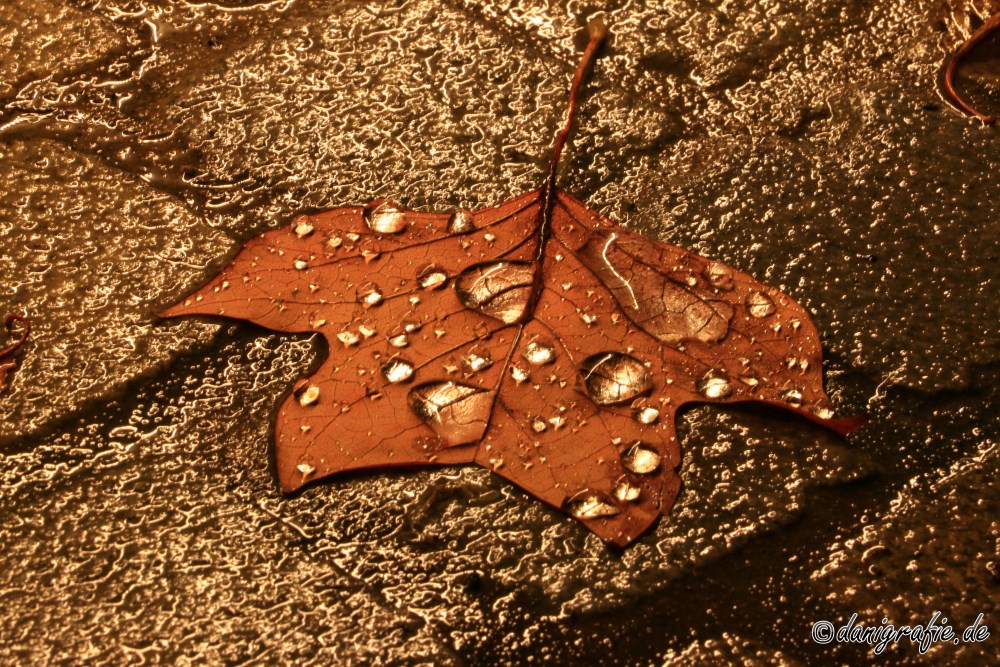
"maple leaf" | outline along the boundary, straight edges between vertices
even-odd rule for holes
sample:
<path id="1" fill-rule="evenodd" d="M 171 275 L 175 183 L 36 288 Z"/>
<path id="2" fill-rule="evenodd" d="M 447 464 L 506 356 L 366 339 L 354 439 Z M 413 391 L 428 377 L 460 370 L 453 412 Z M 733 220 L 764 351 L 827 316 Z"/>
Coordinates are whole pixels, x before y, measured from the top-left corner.
<path id="1" fill-rule="evenodd" d="M 163 312 L 165 316 L 202 314 L 239 318 L 282 332 L 320 332 L 330 344 L 330 355 L 311 376 L 300 381 L 278 410 L 275 429 L 277 477 L 284 492 L 348 470 L 476 463 L 496 472 L 542 501 L 571 513 L 604 540 L 624 547 L 671 509 L 679 488 L 680 451 L 675 431 L 676 412 L 686 403 L 758 401 L 780 406 L 846 434 L 861 420 L 834 420 L 822 383 L 821 344 L 808 313 L 787 296 L 726 265 L 625 230 L 556 187 L 557 162 L 571 130 L 581 82 L 604 35 L 603 24 L 591 22 L 591 38 L 571 86 L 566 123 L 557 138 L 543 187 L 490 208 L 434 213 L 406 210 L 386 199 L 298 217 L 287 227 L 267 232 L 248 241 L 228 267 L 187 299 Z"/>

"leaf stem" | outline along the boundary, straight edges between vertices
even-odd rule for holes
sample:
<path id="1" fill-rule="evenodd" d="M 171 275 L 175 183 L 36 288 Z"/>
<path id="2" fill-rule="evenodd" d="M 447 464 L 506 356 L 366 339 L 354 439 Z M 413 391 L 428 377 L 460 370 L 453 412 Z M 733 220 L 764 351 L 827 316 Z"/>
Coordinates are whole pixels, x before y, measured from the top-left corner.
<path id="1" fill-rule="evenodd" d="M 956 107 L 967 114 L 977 118 L 986 124 L 991 125 L 995 122 L 995 118 L 981 113 L 964 100 L 954 88 L 953 79 L 958 65 L 975 47 L 1000 28 L 1000 12 L 992 16 L 962 44 L 958 48 L 949 59 L 942 79 L 942 83 L 947 99 Z"/>
<path id="2" fill-rule="evenodd" d="M 588 26 L 589 40 L 574 74 L 568 97 L 566 120 L 555 141 L 545 182 L 541 190 L 542 198 L 540 236 L 537 253 L 538 261 L 543 257 L 545 243 L 556 197 L 556 179 L 559 162 L 563 149 L 571 134 L 579 100 L 579 94 L 584 80 L 590 71 L 597 52 L 607 35 L 607 29 L 602 19 L 598 17 L 589 21 Z"/>

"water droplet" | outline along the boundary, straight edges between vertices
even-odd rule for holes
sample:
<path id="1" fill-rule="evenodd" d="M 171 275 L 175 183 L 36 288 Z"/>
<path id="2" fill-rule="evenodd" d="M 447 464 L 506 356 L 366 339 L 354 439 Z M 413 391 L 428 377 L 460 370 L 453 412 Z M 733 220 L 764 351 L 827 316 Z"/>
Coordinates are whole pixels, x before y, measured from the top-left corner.
<path id="1" fill-rule="evenodd" d="M 621 502 L 629 502 L 637 500 L 640 495 L 640 487 L 623 476 L 615 485 L 612 490 L 612 495 Z"/>
<path id="2" fill-rule="evenodd" d="M 412 378 L 415 369 L 412 363 L 404 359 L 394 356 L 381 366 L 381 373 L 385 380 L 394 384 L 408 381 Z"/>
<path id="3" fill-rule="evenodd" d="M 493 401 L 493 394 L 481 388 L 456 383 L 449 381 L 440 381 L 425 384 L 415 387 L 409 391 L 409 404 L 414 413 L 432 428 L 442 439 L 447 447 L 480 441 L 486 429 Z"/>
<path id="4" fill-rule="evenodd" d="M 573 516 L 579 519 L 591 519 L 616 515 L 620 512 L 619 508 L 607 499 L 593 493 L 586 492 L 575 497 L 568 502 L 566 508 Z"/>
<path id="5" fill-rule="evenodd" d="M 361 338 L 356 333 L 349 331 L 343 331 L 337 334 L 338 340 L 346 347 L 350 347 L 357 344 Z"/>
<path id="6" fill-rule="evenodd" d="M 659 410 L 647 404 L 643 398 L 632 404 L 632 415 L 635 420 L 643 424 L 648 425 L 654 424 L 658 421 L 660 414 Z"/>
<path id="7" fill-rule="evenodd" d="M 404 210 L 397 203 L 387 200 L 378 200 L 370 203 L 363 209 L 363 218 L 368 227 L 377 233 L 386 234 L 398 234 L 405 230 L 408 224 Z"/>
<path id="8" fill-rule="evenodd" d="M 306 406 L 314 404 L 318 400 L 320 393 L 320 388 L 315 385 L 308 385 L 305 389 L 300 392 L 298 396 L 298 401 L 301 406 Z"/>
<path id="9" fill-rule="evenodd" d="M 403 348 L 409 346 L 409 338 L 407 334 L 403 333 L 395 336 L 389 339 L 390 345 L 397 348 Z"/>
<path id="10" fill-rule="evenodd" d="M 712 370 L 704 376 L 699 381 L 697 385 L 697 390 L 704 396 L 708 398 L 717 399 L 729 397 L 732 394 L 733 388 L 732 384 L 725 372 L 717 370 Z"/>
<path id="11" fill-rule="evenodd" d="M 525 346 L 522 350 L 522 356 L 530 363 L 534 365 L 545 365 L 551 363 L 555 360 L 555 349 L 551 344 L 539 341 L 533 341 Z"/>
<path id="12" fill-rule="evenodd" d="M 374 283 L 368 282 L 358 288 L 357 293 L 358 301 L 366 308 L 371 308 L 382 302 L 383 295 L 381 288 Z"/>
<path id="13" fill-rule="evenodd" d="M 774 313 L 776 309 L 773 300 L 766 294 L 759 292 L 752 292 L 747 298 L 746 302 L 749 312 L 753 317 L 762 318 L 770 315 Z"/>
<path id="14" fill-rule="evenodd" d="M 369 322 L 367 323 L 363 323 L 359 325 L 359 331 L 365 338 L 369 338 L 376 334 L 376 328 L 374 323 Z"/>
<path id="15" fill-rule="evenodd" d="M 510 367 L 510 374 L 517 384 L 520 384 L 528 380 L 529 376 L 528 371 L 520 367 L 515 365 Z"/>
<path id="16" fill-rule="evenodd" d="M 474 352 L 471 352 L 464 356 L 462 363 L 464 369 L 468 372 L 475 373 L 487 369 L 493 365 L 494 361 L 492 356 L 488 351 L 481 355 Z"/>
<path id="17" fill-rule="evenodd" d="M 419 331 L 424 324 L 420 321 L 408 318 L 401 321 L 401 325 L 404 331 L 408 333 L 413 333 Z"/>
<path id="18" fill-rule="evenodd" d="M 305 220 L 299 220 L 294 227 L 294 233 L 299 238 L 304 238 L 312 234 L 314 230 L 314 226 Z"/>
<path id="19" fill-rule="evenodd" d="M 704 268 L 703 275 L 710 285 L 717 289 L 724 291 L 729 291 L 733 289 L 733 272 L 729 267 L 717 262 L 711 262 Z"/>
<path id="20" fill-rule="evenodd" d="M 295 268 L 298 270 L 303 270 L 308 269 L 308 262 L 302 259 L 298 259 L 293 262 Z"/>
<path id="21" fill-rule="evenodd" d="M 532 422 L 532 429 L 537 433 L 543 432 L 547 430 L 547 426 L 544 420 L 539 418 L 535 418 Z"/>
<path id="22" fill-rule="evenodd" d="M 304 479 L 312 475 L 315 471 L 315 467 L 309 463 L 305 462 L 297 464 L 296 468 L 302 475 Z"/>
<path id="23" fill-rule="evenodd" d="M 448 279 L 447 274 L 440 268 L 434 265 L 430 265 L 423 269 L 418 276 L 418 282 L 421 287 L 425 289 L 437 289 L 445 285 Z"/>
<path id="24" fill-rule="evenodd" d="M 468 308 L 510 324 L 521 321 L 528 310 L 536 277 L 537 264 L 529 262 L 512 262 L 500 261 L 470 266 L 462 271 L 455 280 L 455 290 L 462 303 Z"/>
<path id="25" fill-rule="evenodd" d="M 818 407 L 813 409 L 814 414 L 821 419 L 832 419 L 834 415 L 833 411 L 831 409 L 824 407 Z"/>
<path id="26" fill-rule="evenodd" d="M 738 379 L 743 383 L 751 387 L 755 387 L 759 385 L 761 381 L 759 377 L 755 373 L 749 372 L 751 373 L 745 373 L 740 375 Z"/>
<path id="27" fill-rule="evenodd" d="M 472 213 L 466 210 L 458 210 L 451 215 L 448 220 L 446 230 L 450 234 L 464 234 L 473 231 L 475 228 L 474 219 Z"/>
<path id="28" fill-rule="evenodd" d="M 659 468 L 661 460 L 660 454 L 654 449 L 642 442 L 636 442 L 622 454 L 622 462 L 625 468 L 629 471 L 636 474 L 650 474 L 655 472 Z"/>
<path id="29" fill-rule="evenodd" d="M 586 391 L 595 403 L 602 405 L 611 405 L 630 401 L 652 389 L 652 384 L 649 372 L 639 360 L 626 354 L 615 352 L 606 352 L 587 357 L 582 363 L 580 369 Z"/>
<path id="30" fill-rule="evenodd" d="M 781 398 L 792 407 L 796 408 L 801 407 L 803 400 L 803 394 L 799 389 L 794 388 L 787 390 L 781 394 Z"/>

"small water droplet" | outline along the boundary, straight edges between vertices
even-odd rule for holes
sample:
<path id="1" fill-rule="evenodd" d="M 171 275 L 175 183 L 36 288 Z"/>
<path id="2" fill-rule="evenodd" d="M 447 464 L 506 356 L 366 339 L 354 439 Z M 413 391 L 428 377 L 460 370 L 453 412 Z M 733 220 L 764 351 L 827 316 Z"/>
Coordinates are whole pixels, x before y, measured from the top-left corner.
<path id="1" fill-rule="evenodd" d="M 385 380 L 394 384 L 408 381 L 412 378 L 415 369 L 412 363 L 404 359 L 394 356 L 381 366 L 381 373 Z"/>
<path id="2" fill-rule="evenodd" d="M 767 295 L 761 292 L 752 292 L 747 298 L 746 302 L 749 312 L 753 317 L 762 318 L 770 315 L 774 313 L 776 309 L 773 300 Z"/>
<path id="3" fill-rule="evenodd" d="M 636 442 L 622 454 L 622 462 L 624 467 L 629 471 L 636 474 L 650 474 L 655 472 L 659 468 L 661 460 L 660 454 L 654 449 L 642 442 Z"/>
<path id="4" fill-rule="evenodd" d="M 308 262 L 302 259 L 298 259 L 293 262 L 295 268 L 298 270 L 303 270 L 308 269 Z"/>
<path id="5" fill-rule="evenodd" d="M 821 419 L 832 419 L 834 415 L 833 411 L 831 409 L 824 407 L 818 407 L 813 410 L 814 414 Z"/>
<path id="6" fill-rule="evenodd" d="M 623 476 L 615 485 L 612 490 L 612 495 L 621 502 L 631 502 L 638 499 L 641 491 L 639 486 L 633 483 Z"/>
<path id="7" fill-rule="evenodd" d="M 473 351 L 463 357 L 462 364 L 464 369 L 468 372 L 475 373 L 487 369 L 493 365 L 494 361 L 492 356 L 488 351 L 482 354 L 478 354 Z"/>
<path id="8" fill-rule="evenodd" d="M 630 401 L 652 389 L 652 382 L 647 368 L 638 359 L 622 353 L 614 352 L 606 352 L 587 357 L 582 363 L 580 369 L 586 391 L 593 401 L 600 405 L 611 405 Z"/>
<path id="9" fill-rule="evenodd" d="M 532 428 L 534 432 L 539 433 L 543 432 L 547 430 L 547 426 L 544 420 L 540 418 L 535 418 L 532 422 Z"/>
<path id="10" fill-rule="evenodd" d="M 761 381 L 759 377 L 754 373 L 750 372 L 739 375 L 738 379 L 743 383 L 751 387 L 755 387 L 759 385 Z"/>
<path id="11" fill-rule="evenodd" d="M 356 333 L 349 331 L 343 331 L 337 334 L 338 340 L 346 347 L 350 347 L 357 344 L 361 338 Z"/>
<path id="12" fill-rule="evenodd" d="M 728 376 L 724 371 L 718 370 L 712 370 L 702 377 L 697 384 L 697 389 L 703 396 L 714 399 L 727 398 L 732 394 L 733 390 L 732 384 Z"/>
<path id="13" fill-rule="evenodd" d="M 397 348 L 403 348 L 409 346 L 409 338 L 407 334 L 403 333 L 404 334 L 399 334 L 389 339 L 390 345 Z"/>
<path id="14" fill-rule="evenodd" d="M 435 265 L 431 265 L 424 268 L 418 276 L 418 282 L 421 287 L 425 289 L 438 289 L 445 285 L 448 279 L 447 274 L 440 268 Z"/>
<path id="15" fill-rule="evenodd" d="M 422 328 L 423 324 L 421 321 L 416 320 L 407 318 L 401 321 L 401 325 L 404 331 L 408 333 L 414 333 L 418 331 Z"/>
<path id="16" fill-rule="evenodd" d="M 729 267 L 717 262 L 712 262 L 707 265 L 702 274 L 712 287 L 724 291 L 729 291 L 733 289 L 733 272 Z"/>
<path id="17" fill-rule="evenodd" d="M 550 343 L 539 341 L 533 341 L 525 346 L 522 350 L 522 356 L 530 363 L 534 365 L 545 365 L 551 363 L 555 360 L 555 349 Z"/>
<path id="18" fill-rule="evenodd" d="M 309 463 L 305 462 L 297 464 L 296 469 L 302 474 L 303 478 L 307 478 L 312 475 L 315 471 L 315 467 Z"/>
<path id="19" fill-rule="evenodd" d="M 372 282 L 368 282 L 357 289 L 357 297 L 359 302 L 366 308 L 370 308 L 379 304 L 383 299 L 383 294 L 379 286 Z"/>
<path id="20" fill-rule="evenodd" d="M 792 407 L 796 408 L 801 407 L 803 400 L 803 394 L 799 389 L 794 388 L 787 390 L 781 394 L 781 398 Z"/>
<path id="21" fill-rule="evenodd" d="M 617 515 L 620 511 L 618 507 L 611 502 L 597 494 L 586 492 L 575 497 L 568 502 L 566 508 L 570 514 L 579 519 L 591 519 Z"/>
<path id="22" fill-rule="evenodd" d="M 339 248 L 343 244 L 343 240 L 340 236 L 335 236 L 328 239 L 327 244 L 330 248 L 335 249 Z"/>
<path id="23" fill-rule="evenodd" d="M 314 404 L 318 400 L 320 393 L 320 388 L 315 385 L 308 385 L 305 389 L 300 392 L 298 396 L 298 401 L 301 406 L 306 406 Z"/>
<path id="24" fill-rule="evenodd" d="M 376 334 L 376 328 L 374 323 L 367 322 L 369 323 L 363 323 L 359 325 L 359 331 L 365 338 L 369 338 Z"/>
<path id="25" fill-rule="evenodd" d="M 314 230 L 314 226 L 304 219 L 297 222 L 294 227 L 294 233 L 299 238 L 304 238 L 312 234 Z"/>
<path id="26" fill-rule="evenodd" d="M 529 376 L 528 371 L 518 366 L 514 365 L 515 366 L 511 366 L 509 371 L 511 376 L 518 385 L 528 380 Z"/>
<path id="27" fill-rule="evenodd" d="M 632 415 L 635 420 L 643 424 L 648 425 L 654 424 L 658 421 L 660 414 L 659 410 L 647 404 L 645 399 L 640 399 L 632 404 Z"/>
<path id="28" fill-rule="evenodd" d="M 474 219 L 472 213 L 467 210 L 459 210 L 451 214 L 448 220 L 446 230 L 450 234 L 464 234 L 473 231 L 475 228 Z"/>
<path id="29" fill-rule="evenodd" d="M 368 227 L 377 233 L 386 234 L 398 234 L 405 230 L 408 224 L 405 212 L 397 203 L 387 200 L 378 200 L 370 203 L 363 209 L 363 218 Z"/>

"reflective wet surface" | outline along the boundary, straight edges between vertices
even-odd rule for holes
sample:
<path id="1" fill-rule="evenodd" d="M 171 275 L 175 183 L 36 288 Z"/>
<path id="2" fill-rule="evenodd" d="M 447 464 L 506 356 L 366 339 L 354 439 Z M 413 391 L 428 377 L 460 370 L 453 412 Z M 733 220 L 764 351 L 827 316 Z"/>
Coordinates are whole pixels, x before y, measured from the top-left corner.
<path id="1" fill-rule="evenodd" d="M 365 217 L 373 231 L 391 236 L 407 228 L 404 210 L 476 210 L 538 187 L 584 32 L 587 6 L 501 3 L 99 0 L 16 0 L 0 9 L 0 308 L 26 313 L 33 328 L 0 402 L 0 585 L 3 661 L 45 665 L 54 661 L 258 663 L 356 661 L 466 663 L 599 660 L 604 663 L 719 661 L 857 662 L 857 648 L 813 645 L 808 628 L 819 618 L 920 623 L 941 609 L 959 626 L 982 612 L 998 631 L 997 371 L 1000 349 L 997 300 L 998 134 L 951 111 L 934 88 L 939 64 L 995 2 L 774 3 L 609 3 L 605 15 L 614 35 L 586 93 L 560 184 L 626 227 L 720 260 L 788 293 L 813 313 L 827 349 L 827 387 L 839 412 L 870 411 L 874 420 L 848 443 L 806 422 L 740 409 L 698 408 L 681 414 L 684 487 L 672 515 L 633 548 L 620 553 L 481 468 L 351 475 L 285 498 L 269 468 L 272 413 L 284 395 L 327 352 L 317 339 L 204 320 L 158 320 L 154 315 L 215 274 L 247 238 L 320 208 L 390 199 Z M 463 443 L 480 416 L 482 398 L 455 385 L 414 387 L 414 408 Z M 636 501 L 641 477 L 659 463 L 657 452 L 623 441 L 628 473 L 606 498 L 582 492 L 569 511 L 599 515 Z M 959 84 L 996 114 L 998 51 L 992 43 L 960 71 Z M 518 319 L 523 299 L 501 301 L 482 272 L 469 278 L 471 303 L 500 320 Z M 996 661 L 999 643 L 938 648 L 941 662 Z M 647 402 L 634 372 L 626 383 L 595 373 L 595 392 Z M 510 366 L 515 382 L 545 370 L 544 340 Z M 419 325 L 401 323 L 392 340 L 400 353 L 384 372 L 407 382 L 406 339 Z M 387 289 L 374 275 L 357 297 L 377 309 Z M 362 321 L 344 326 L 337 347 L 357 345 L 367 335 Z M 703 390 L 716 393 L 755 379 L 710 375 Z M 417 266 L 431 291 L 462 280 Z M 668 417 L 657 403 L 635 405 L 640 424 Z M 732 279 L 708 265 L 702 278 L 723 291 Z M 473 220 L 457 213 L 447 230 L 473 234 Z M 296 397 L 307 410 L 325 399 L 305 386 Z M 466 373 L 489 369 L 492 359 L 459 359 Z M 773 304 L 754 298 L 747 312 L 766 319 Z M 526 277 L 504 267 L 501 280 L 516 286 Z M 301 461 L 299 473 L 311 476 L 319 462 Z M 919 660 L 909 646 L 893 657 Z"/>

